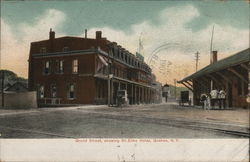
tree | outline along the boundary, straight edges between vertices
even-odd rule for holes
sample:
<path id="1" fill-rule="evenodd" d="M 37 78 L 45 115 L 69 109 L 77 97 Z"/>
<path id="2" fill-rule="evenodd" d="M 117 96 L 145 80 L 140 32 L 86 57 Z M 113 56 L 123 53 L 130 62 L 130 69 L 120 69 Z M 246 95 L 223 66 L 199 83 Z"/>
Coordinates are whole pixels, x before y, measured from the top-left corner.
<path id="1" fill-rule="evenodd" d="M 27 82 L 27 79 L 26 79 L 22 77 L 20 77 L 15 73 L 9 70 L 3 69 L 5 70 L 0 70 L 0 77 L 1 79 L 4 72 L 4 82 L 16 81 Z"/>

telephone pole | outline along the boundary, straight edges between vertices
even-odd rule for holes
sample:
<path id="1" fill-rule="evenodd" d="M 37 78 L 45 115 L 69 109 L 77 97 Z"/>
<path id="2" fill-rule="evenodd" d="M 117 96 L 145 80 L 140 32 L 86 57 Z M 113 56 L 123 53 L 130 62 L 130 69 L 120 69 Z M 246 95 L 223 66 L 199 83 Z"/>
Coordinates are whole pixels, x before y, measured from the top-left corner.
<path id="1" fill-rule="evenodd" d="M 176 84 L 176 81 L 178 80 L 174 79 L 174 86 L 175 90 L 174 88 L 175 92 L 175 100 L 177 97 Z"/>
<path id="2" fill-rule="evenodd" d="M 201 54 L 197 51 L 195 54 L 196 67 L 196 71 L 197 73 L 198 66 L 199 56 L 200 58 L 199 54 Z"/>
<path id="3" fill-rule="evenodd" d="M 2 78 L 1 76 L 2 82 L 1 84 L 2 88 L 1 87 L 2 97 L 1 95 L 2 98 L 2 109 L 4 106 L 4 77 L 5 73 L 4 75 L 4 70 L 2 70 Z"/>

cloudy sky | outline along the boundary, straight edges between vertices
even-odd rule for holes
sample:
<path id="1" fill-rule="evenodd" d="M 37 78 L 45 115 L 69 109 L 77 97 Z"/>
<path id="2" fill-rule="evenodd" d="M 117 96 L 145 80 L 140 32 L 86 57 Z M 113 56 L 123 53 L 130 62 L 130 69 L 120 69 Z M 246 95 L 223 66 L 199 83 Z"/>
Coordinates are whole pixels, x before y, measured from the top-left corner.
<path id="1" fill-rule="evenodd" d="M 84 29 L 88 29 L 88 36 L 93 38 L 96 30 L 102 30 L 104 37 L 116 42 L 133 53 L 138 50 L 139 39 L 141 39 L 143 47 L 142 53 L 147 61 L 152 67 L 159 81 L 172 83 L 174 79 L 179 80 L 195 71 L 194 53 L 199 51 L 200 55 L 199 69 L 209 64 L 209 56 L 211 33 L 214 25 L 214 36 L 213 49 L 218 51 L 218 59 L 223 58 L 245 49 L 249 47 L 249 3 L 245 0 L 205 0 L 201 1 L 195 0 L 171 1 L 124 1 L 82 1 L 78 0 L 68 1 L 1 1 L 1 68 L 11 70 L 15 72 L 20 76 L 27 77 L 28 69 L 28 59 L 30 44 L 33 41 L 48 39 L 49 27 L 56 31 L 56 37 L 69 35 L 83 37 Z M 165 59 L 166 65 L 163 64 Z"/>

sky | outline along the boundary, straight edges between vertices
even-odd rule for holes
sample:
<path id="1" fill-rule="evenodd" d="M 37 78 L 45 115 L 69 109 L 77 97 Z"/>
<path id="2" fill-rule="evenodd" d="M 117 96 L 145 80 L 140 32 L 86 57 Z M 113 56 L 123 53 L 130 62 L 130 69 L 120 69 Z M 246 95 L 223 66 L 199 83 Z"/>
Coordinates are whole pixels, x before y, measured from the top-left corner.
<path id="1" fill-rule="evenodd" d="M 101 1 L 87 1 L 75 0 L 67 1 L 63 0 L 43 1 L 37 1 L 26 0 L 22 1 L 1 1 L 1 69 L 8 69 L 13 71 L 19 75 L 26 78 L 28 77 L 28 59 L 30 46 L 30 42 L 48 39 L 49 28 L 53 28 L 56 33 L 56 37 L 67 36 L 76 36 L 83 37 L 85 28 L 88 30 L 88 37 L 95 37 L 95 30 L 101 30 L 103 34 L 108 40 L 116 42 L 134 54 L 138 49 L 140 39 L 143 47 L 141 52 L 144 57 L 146 62 L 151 66 L 158 80 L 162 83 L 173 83 L 174 79 L 179 80 L 195 72 L 195 59 L 194 54 L 198 51 L 200 54 L 200 59 L 198 65 L 199 69 L 208 65 L 209 61 L 210 44 L 213 25 L 214 28 L 213 50 L 218 50 L 218 59 L 224 58 L 249 47 L 249 1 L 245 0 L 184 0 L 172 1 L 168 0 L 164 1 L 144 1 L 140 0 L 134 1 L 128 1 L 124 0 L 118 1 L 105 0 Z"/>

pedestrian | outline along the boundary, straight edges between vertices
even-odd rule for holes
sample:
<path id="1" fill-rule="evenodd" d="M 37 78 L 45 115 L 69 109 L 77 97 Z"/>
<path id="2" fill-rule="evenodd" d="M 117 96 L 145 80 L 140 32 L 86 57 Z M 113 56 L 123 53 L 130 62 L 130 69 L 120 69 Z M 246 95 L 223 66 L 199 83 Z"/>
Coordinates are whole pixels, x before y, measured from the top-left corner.
<path id="1" fill-rule="evenodd" d="M 207 99 L 207 95 L 205 94 L 201 94 L 200 99 L 200 103 L 202 104 L 202 108 L 205 109 L 205 103 Z"/>
<path id="2" fill-rule="evenodd" d="M 210 94 L 207 94 L 207 98 L 205 103 L 206 103 L 205 109 L 206 109 L 210 110 L 211 108 L 211 98 Z"/>
<path id="3" fill-rule="evenodd" d="M 218 101 L 218 99 L 219 94 L 218 90 L 215 89 L 211 91 L 210 94 L 210 103 L 212 107 L 216 104 L 214 103 Z"/>
<path id="4" fill-rule="evenodd" d="M 168 98 L 168 92 L 165 92 L 165 101 L 167 104 Z"/>
<path id="5" fill-rule="evenodd" d="M 226 93 L 224 90 L 220 90 L 219 95 L 219 106 L 221 110 L 221 104 L 223 108 L 224 110 L 226 106 L 225 107 Z"/>

